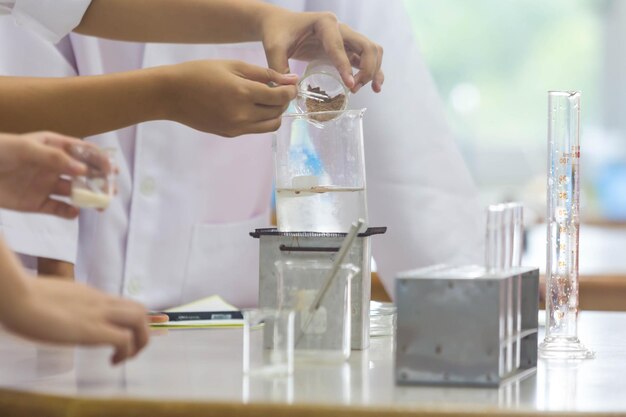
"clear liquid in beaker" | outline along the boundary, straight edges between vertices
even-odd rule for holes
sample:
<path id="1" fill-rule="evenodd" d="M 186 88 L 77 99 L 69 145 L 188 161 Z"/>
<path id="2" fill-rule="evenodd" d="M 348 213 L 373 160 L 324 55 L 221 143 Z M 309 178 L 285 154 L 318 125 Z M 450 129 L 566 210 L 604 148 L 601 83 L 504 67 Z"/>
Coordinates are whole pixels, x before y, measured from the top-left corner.
<path id="1" fill-rule="evenodd" d="M 358 218 L 367 218 L 364 188 L 341 187 L 335 186 L 316 186 L 301 188 L 276 188 L 276 207 L 279 231 L 309 231 L 314 230 L 320 232 L 347 232 L 352 222 Z"/>

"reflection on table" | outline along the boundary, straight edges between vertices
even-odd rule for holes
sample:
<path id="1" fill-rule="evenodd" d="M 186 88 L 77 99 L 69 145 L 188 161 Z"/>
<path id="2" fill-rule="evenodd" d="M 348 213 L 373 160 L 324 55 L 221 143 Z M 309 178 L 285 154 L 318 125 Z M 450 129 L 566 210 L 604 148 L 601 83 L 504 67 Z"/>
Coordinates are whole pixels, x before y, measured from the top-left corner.
<path id="1" fill-rule="evenodd" d="M 586 412 L 617 411 L 626 412 L 626 397 L 614 394 L 626 391 L 626 381 L 622 376 L 626 368 L 626 336 L 621 329 L 626 328 L 626 313 L 582 312 L 580 329 L 581 339 L 597 353 L 597 359 L 575 363 L 540 363 L 536 374 L 497 389 L 395 386 L 393 371 L 393 337 L 373 338 L 370 350 L 355 351 L 348 362 L 341 365 L 297 366 L 294 377 L 274 379 L 245 378 L 242 373 L 241 329 L 177 330 L 153 338 L 147 350 L 137 359 L 119 367 L 108 366 L 110 352 L 106 349 L 72 349 L 41 347 L 16 339 L 4 333 L 0 334 L 0 387 L 0 415 L 5 415 L 6 407 L 14 406 L 10 389 L 87 399 L 73 406 L 79 408 L 96 404 L 102 410 L 113 403 L 109 398 L 118 397 L 129 400 L 124 407 L 151 408 L 153 413 L 163 402 L 184 401 L 177 406 L 192 406 L 206 411 L 225 403 L 233 413 L 251 412 L 258 407 L 274 407 L 278 410 L 287 405 L 317 410 L 321 414 L 349 410 L 356 413 L 374 409 L 385 415 L 386 411 L 418 413 L 452 411 L 461 413 L 482 412 L 494 415 L 517 409 L 532 411 L 582 411 Z M 36 404 L 39 397 L 34 396 L 29 404 Z"/>

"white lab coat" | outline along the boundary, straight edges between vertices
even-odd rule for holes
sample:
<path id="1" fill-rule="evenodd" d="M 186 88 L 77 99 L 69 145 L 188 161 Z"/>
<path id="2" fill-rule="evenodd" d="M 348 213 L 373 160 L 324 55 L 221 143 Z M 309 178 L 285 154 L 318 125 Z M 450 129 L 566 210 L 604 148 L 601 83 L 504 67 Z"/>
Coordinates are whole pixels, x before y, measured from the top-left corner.
<path id="1" fill-rule="evenodd" d="M 106 212 L 83 211 L 80 218 L 80 240 L 77 269 L 78 277 L 98 287 L 134 298 L 156 309 L 178 304 L 216 293 L 240 307 L 256 304 L 258 287 L 258 242 L 248 236 L 248 232 L 268 224 L 272 173 L 271 152 L 271 135 L 252 135 L 231 140 L 201 133 L 171 122 L 150 122 L 131 128 L 90 138 L 94 142 L 119 148 L 121 171 L 118 197 Z M 447 261 L 479 261 L 482 253 L 482 218 L 473 183 L 447 127 L 442 106 L 433 83 L 419 54 L 402 2 L 361 2 L 359 8 L 347 1 L 279 2 L 294 10 L 331 10 L 357 30 L 363 32 L 385 47 L 384 67 L 387 79 L 382 94 L 376 97 L 365 89 L 351 99 L 352 107 L 369 107 L 365 117 L 366 161 L 370 225 L 389 227 L 387 235 L 373 237 L 373 253 L 387 289 L 393 294 L 393 276 L 400 270 Z M 202 58 L 240 59 L 265 66 L 264 54 L 259 44 L 223 45 L 147 45 L 127 44 L 71 35 L 76 70 L 81 74 L 91 74 L 173 63 Z M 33 51 L 36 39 L 5 45 L 16 55 Z M 56 62 L 51 70 L 61 68 Z"/>
<path id="2" fill-rule="evenodd" d="M 0 0 L 0 15 L 11 15 L 15 23 L 26 28 L 53 43 L 58 43 L 66 34 L 74 29 L 81 21 L 83 16 L 92 0 Z"/>

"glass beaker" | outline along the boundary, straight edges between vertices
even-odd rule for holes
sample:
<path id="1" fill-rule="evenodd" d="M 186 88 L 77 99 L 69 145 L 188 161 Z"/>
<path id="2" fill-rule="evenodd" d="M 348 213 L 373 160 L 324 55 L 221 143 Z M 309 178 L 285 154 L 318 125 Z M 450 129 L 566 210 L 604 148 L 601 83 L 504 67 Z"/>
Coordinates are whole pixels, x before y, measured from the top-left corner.
<path id="1" fill-rule="evenodd" d="M 291 375 L 293 371 L 294 321 L 294 312 L 290 310 L 262 309 L 243 310 L 244 323 L 243 340 L 243 373 L 248 376 L 277 377 Z M 269 335 L 263 330 L 263 326 L 272 326 L 269 343 L 264 338 Z"/>
<path id="2" fill-rule="evenodd" d="M 579 169 L 580 147 L 579 139 L 580 117 L 580 92 L 550 91 L 549 95 L 548 110 L 549 121 L 548 132 L 548 188 L 547 197 L 548 203 L 547 222 L 548 226 L 546 284 L 546 324 L 545 339 L 539 346 L 539 355 L 543 358 L 572 359 L 590 358 L 594 354 L 581 344 L 577 336 L 578 294 L 579 203 Z"/>
<path id="3" fill-rule="evenodd" d="M 295 310 L 295 360 L 318 362 L 340 362 L 349 358 L 351 347 L 351 280 L 361 270 L 352 264 L 342 264 L 321 301 L 318 309 L 312 312 L 310 308 L 327 279 L 333 266 L 329 261 L 310 260 L 275 261 L 278 279 L 278 303 L 281 309 Z"/>
<path id="4" fill-rule="evenodd" d="M 277 223 L 279 232 L 347 232 L 355 219 L 362 218 L 367 223 L 366 184 L 362 126 L 364 109 L 334 112 L 312 113 L 288 113 L 283 116 L 282 123 L 274 138 L 274 151 Z M 334 116 L 323 123 L 316 119 L 319 115 L 328 113 Z"/>
<path id="5" fill-rule="evenodd" d="M 296 108 L 300 113 L 315 112 L 340 111 L 347 108 L 350 91 L 343 82 L 339 73 L 334 65 L 329 60 L 314 60 L 309 63 L 301 79 L 298 84 L 298 96 L 296 100 Z M 330 120 L 334 114 L 317 115 L 316 120 L 321 121 Z"/>
<path id="6" fill-rule="evenodd" d="M 78 145 L 71 147 L 70 154 L 76 159 L 84 163 L 87 167 L 87 173 L 82 176 L 77 176 L 72 178 L 71 202 L 74 206 L 82 208 L 92 208 L 103 209 L 107 207 L 115 192 L 117 173 L 117 166 L 115 158 L 116 153 L 114 148 L 101 148 L 91 145 Z"/>

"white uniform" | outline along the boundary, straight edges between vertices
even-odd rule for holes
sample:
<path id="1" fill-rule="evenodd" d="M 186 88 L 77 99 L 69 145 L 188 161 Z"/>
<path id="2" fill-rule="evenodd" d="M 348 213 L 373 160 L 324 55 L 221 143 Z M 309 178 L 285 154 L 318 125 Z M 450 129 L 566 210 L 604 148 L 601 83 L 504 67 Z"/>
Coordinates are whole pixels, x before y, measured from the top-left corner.
<path id="1" fill-rule="evenodd" d="M 53 43 L 57 43 L 80 23 L 84 14 L 92 0 L 0 0 L 0 15 L 12 15 L 15 23 L 25 27 L 43 37 Z"/>
<path id="2" fill-rule="evenodd" d="M 155 309 L 177 304 L 215 293 L 240 306 L 254 305 L 257 299 L 258 242 L 247 235 L 253 228 L 267 226 L 272 176 L 271 135 L 254 135 L 233 139 L 226 139 L 201 133 L 171 122 L 149 122 L 132 128 L 93 137 L 92 142 L 119 147 L 121 171 L 118 198 L 106 212 L 83 211 L 80 220 L 80 243 L 76 275 L 95 286 L 132 297 Z M 387 79 L 382 94 L 376 96 L 365 88 L 351 99 L 352 107 L 369 107 L 365 116 L 366 160 L 370 225 L 389 227 L 387 235 L 373 237 L 373 252 L 387 288 L 393 292 L 392 280 L 396 271 L 451 260 L 480 260 L 482 235 L 481 216 L 472 182 L 446 125 L 442 107 L 431 79 L 421 58 L 402 2 L 361 2 L 357 9 L 347 1 L 284 1 L 281 5 L 296 10 L 331 10 L 352 27 L 364 33 L 385 47 L 384 67 Z M 81 75 L 104 73 L 207 58 L 238 59 L 259 65 L 267 65 L 260 44 L 220 45 L 144 45 L 106 41 L 71 34 L 71 41 L 75 69 Z M 43 40 L 30 38 L 24 42 L 2 45 L 16 55 L 42 47 Z M 0 44 L 7 30 L 20 31 L 1 22 Z M 21 247 L 23 253 L 45 257 Z M 2 219 L 4 230 L 14 227 Z M 0 67 L 4 70 L 6 58 L 2 58 Z M 379 22 L 395 22 L 392 26 Z"/>
<path id="3" fill-rule="evenodd" d="M 69 39 L 65 37 L 80 21 L 91 0 L 0 0 L 0 75 L 17 75 L 39 77 L 47 76 L 62 77 L 77 75 L 74 64 L 73 52 Z M 19 213 L 0 209 L 0 230 L 9 245 L 18 253 L 33 256 L 47 257 L 71 262 L 75 261 L 77 248 L 78 228 L 77 222 L 63 220 L 44 215 Z M 57 43 L 56 47 L 51 42 Z"/>

